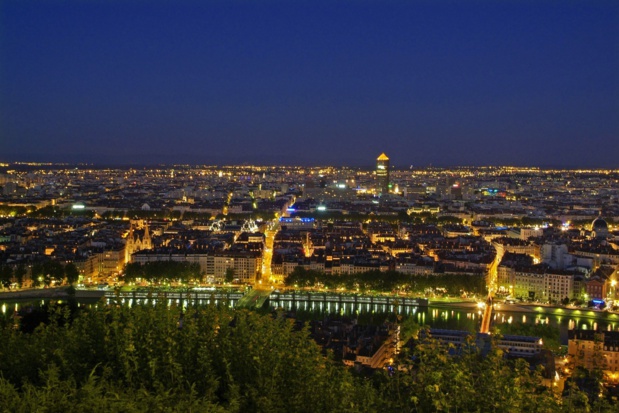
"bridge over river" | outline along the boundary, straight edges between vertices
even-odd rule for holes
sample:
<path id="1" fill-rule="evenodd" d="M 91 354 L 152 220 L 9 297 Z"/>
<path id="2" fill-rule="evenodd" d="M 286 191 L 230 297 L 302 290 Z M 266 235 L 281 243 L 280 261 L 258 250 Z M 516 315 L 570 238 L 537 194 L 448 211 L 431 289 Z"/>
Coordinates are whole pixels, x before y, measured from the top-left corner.
<path id="1" fill-rule="evenodd" d="M 400 313 L 410 313 L 411 308 L 428 307 L 428 299 L 391 296 L 379 296 L 352 294 L 334 293 L 290 292 L 272 292 L 269 297 L 270 305 L 276 308 L 282 308 L 286 310 L 300 309 L 305 310 L 320 310 L 329 312 L 350 311 L 360 311 L 393 312 L 397 310 Z"/>
<path id="2" fill-rule="evenodd" d="M 286 310 L 300 309 L 304 310 L 345 311 L 369 311 L 410 313 L 411 309 L 420 307 L 428 308 L 428 299 L 391 296 L 377 296 L 357 294 L 310 292 L 274 292 L 270 290 L 255 289 L 245 293 L 216 290 L 210 291 L 117 291 L 109 290 L 105 292 L 105 298 L 110 299 L 117 299 L 125 301 L 131 300 L 136 303 L 161 300 L 170 302 L 185 303 L 209 304 L 212 302 L 217 304 L 224 303 L 232 307 L 261 309 L 267 304 L 273 308 L 282 308 Z"/>

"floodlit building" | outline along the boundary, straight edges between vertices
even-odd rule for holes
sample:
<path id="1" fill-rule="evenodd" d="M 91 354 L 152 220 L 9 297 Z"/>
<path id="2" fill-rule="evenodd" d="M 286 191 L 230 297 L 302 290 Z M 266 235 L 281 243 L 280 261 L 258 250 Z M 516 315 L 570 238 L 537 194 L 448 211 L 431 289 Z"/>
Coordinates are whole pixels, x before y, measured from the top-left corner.
<path id="1" fill-rule="evenodd" d="M 127 263 L 131 261 L 132 254 L 142 250 L 148 250 L 152 249 L 152 242 L 147 221 L 141 220 L 131 220 L 129 232 L 126 239 L 125 252 L 125 257 L 124 262 Z"/>

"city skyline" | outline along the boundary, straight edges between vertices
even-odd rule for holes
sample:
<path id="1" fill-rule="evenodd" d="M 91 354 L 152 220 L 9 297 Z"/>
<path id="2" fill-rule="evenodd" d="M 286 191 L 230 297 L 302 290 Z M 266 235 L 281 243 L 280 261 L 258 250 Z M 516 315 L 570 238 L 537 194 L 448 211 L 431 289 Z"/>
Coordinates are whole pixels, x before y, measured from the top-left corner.
<path id="1" fill-rule="evenodd" d="M 402 2 L 247 3 L 131 2 L 110 4 L 75 2 L 51 3 L 4 1 L 0 6 L 1 46 L 0 53 L 0 161 L 83 162 L 102 164 L 278 164 L 371 166 L 377 155 L 385 151 L 395 167 L 504 165 L 552 167 L 619 167 L 619 130 L 619 3 L 603 1 L 562 3 Z"/>
<path id="2" fill-rule="evenodd" d="M 533 411 L 617 411 L 619 403 L 619 2 L 615 0 L 293 0 L 122 0 L 0 0 L 0 338 L 0 403 L 6 411 L 216 411 L 220 412 Z"/>
<path id="3" fill-rule="evenodd" d="M 262 361 L 266 377 L 280 377 L 273 369 L 297 371 L 300 362 L 316 367 L 316 373 L 272 385 L 287 391 L 241 391 L 275 399 L 276 411 L 303 411 L 311 402 L 296 403 L 307 392 L 288 385 L 333 369 L 336 383 L 348 374 L 359 379 L 361 396 L 350 396 L 351 386 L 333 389 L 324 411 L 344 411 L 354 404 L 334 404 L 348 395 L 358 405 L 354 411 L 432 411 L 437 398 L 454 393 L 450 383 L 472 383 L 469 399 L 456 398 L 458 411 L 475 412 L 490 404 L 504 411 L 536 396 L 552 411 L 564 411 L 577 394 L 586 410 L 615 411 L 619 374 L 619 293 L 619 170 L 554 170 L 526 167 L 494 167 L 391 169 L 387 152 L 376 157 L 374 168 L 231 165 L 158 165 L 144 168 L 57 164 L 0 164 L 0 318 L 8 346 L 0 354 L 0 370 L 14 406 L 47 406 L 60 388 L 67 403 L 95 405 L 89 389 L 92 383 L 110 383 L 127 392 L 108 395 L 108 386 L 95 391 L 117 405 L 139 393 L 152 405 L 165 407 L 157 389 L 145 387 L 133 377 L 143 377 L 149 384 L 157 372 L 167 393 L 184 400 L 203 396 L 192 405 L 229 411 L 228 399 L 209 395 L 201 383 L 223 383 L 231 378 L 247 388 L 255 377 L 244 368 Z M 498 372 L 514 379 L 497 387 L 493 394 L 511 387 L 517 399 L 480 401 Z M 36 381 L 45 371 L 60 372 L 51 360 L 74 369 L 50 383 Z M 427 392 L 439 370 L 442 393 Z M 254 411 L 256 404 L 245 396 L 240 411 Z M 397 383 L 404 398 L 388 396 Z M 246 333 L 240 330 L 243 318 L 251 317 Z M 583 375 L 596 378 L 589 384 L 578 384 Z M 299 354 L 299 345 L 310 349 L 314 356 Z M 427 400 L 403 406 L 398 400 Z M 429 356 L 410 356 L 427 347 Z M 254 347 L 259 342 L 268 344 L 268 351 Z M 224 360 L 236 360 L 236 367 L 229 368 Z M 54 314 L 66 314 L 58 324 Z"/>

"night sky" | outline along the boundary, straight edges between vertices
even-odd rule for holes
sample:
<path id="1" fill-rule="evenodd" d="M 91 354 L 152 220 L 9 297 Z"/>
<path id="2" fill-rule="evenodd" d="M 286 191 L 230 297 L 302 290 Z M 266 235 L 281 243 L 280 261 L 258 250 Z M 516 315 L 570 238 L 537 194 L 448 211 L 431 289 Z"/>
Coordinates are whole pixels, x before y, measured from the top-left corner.
<path id="1" fill-rule="evenodd" d="M 383 150 L 397 166 L 509 165 L 619 167 L 619 1 L 338 1 L 93 1 L 0 1 L 0 160 L 114 163 L 298 164 L 370 165 Z"/>

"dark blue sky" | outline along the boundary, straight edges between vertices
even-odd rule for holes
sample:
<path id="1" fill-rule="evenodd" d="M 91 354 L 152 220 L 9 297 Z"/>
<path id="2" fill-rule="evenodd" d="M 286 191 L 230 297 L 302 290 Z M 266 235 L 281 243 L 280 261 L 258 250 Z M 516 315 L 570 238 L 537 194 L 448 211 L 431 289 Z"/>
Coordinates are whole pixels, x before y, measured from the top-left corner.
<path id="1" fill-rule="evenodd" d="M 369 165 L 384 150 L 396 165 L 514 165 L 619 167 L 619 1 L 582 1 L 282 1 L 54 1 L 0 0 L 0 160 L 75 161 L 117 163 L 238 163 L 242 162 Z"/>

